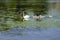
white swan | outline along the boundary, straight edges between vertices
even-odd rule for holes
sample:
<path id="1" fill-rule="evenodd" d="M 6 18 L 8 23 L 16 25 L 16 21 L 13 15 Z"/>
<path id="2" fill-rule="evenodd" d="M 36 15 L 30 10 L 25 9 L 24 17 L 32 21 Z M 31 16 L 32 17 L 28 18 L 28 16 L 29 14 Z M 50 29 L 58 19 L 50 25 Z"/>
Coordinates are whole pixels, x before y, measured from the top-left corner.
<path id="1" fill-rule="evenodd" d="M 29 15 L 25 15 L 24 17 L 23 15 L 24 20 L 26 21 L 31 20 L 29 18 L 31 17 Z"/>

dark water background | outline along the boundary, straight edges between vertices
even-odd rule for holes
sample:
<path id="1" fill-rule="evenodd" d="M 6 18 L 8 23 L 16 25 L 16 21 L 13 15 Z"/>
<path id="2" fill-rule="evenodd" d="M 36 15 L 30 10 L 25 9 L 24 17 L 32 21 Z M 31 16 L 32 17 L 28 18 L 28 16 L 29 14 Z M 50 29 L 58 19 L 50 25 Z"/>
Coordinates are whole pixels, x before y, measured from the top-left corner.
<path id="1" fill-rule="evenodd" d="M 11 29 L 8 31 L 4 31 L 0 32 L 0 40 L 60 40 L 60 12 L 56 9 L 55 9 L 52 7 L 50 7 L 48 12 L 50 16 L 51 15 L 54 17 L 52 18 L 47 18 L 41 21 L 40 24 L 42 25 L 38 26 L 38 24 L 35 28 L 35 24 L 31 21 L 30 20 L 31 27 L 28 27 L 24 28 L 17 26 L 19 27 L 15 27 Z M 44 24 L 45 21 L 46 24 Z M 33 21 L 34 21 L 34 20 L 33 19 Z M 39 22 L 38 21 L 38 23 L 39 23 Z M 31 23 L 32 23 L 32 24 L 31 25 Z M 37 23 L 36 22 L 36 24 L 37 24 Z M 43 26 L 44 26 L 44 27 L 43 28 Z M 45 27 L 46 26 L 48 27 Z"/>

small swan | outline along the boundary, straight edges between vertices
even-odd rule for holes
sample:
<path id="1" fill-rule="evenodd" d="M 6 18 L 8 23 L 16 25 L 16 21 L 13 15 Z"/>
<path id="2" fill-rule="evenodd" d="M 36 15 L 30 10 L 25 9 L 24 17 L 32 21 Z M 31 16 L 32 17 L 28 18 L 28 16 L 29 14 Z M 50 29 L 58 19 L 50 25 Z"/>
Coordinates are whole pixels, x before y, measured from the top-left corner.
<path id="1" fill-rule="evenodd" d="M 39 19 L 47 17 L 45 16 L 40 15 L 39 17 L 41 18 Z"/>
<path id="2" fill-rule="evenodd" d="M 52 18 L 54 16 L 49 15 L 45 16 L 44 14 L 44 16 L 42 15 L 38 16 L 41 18 L 39 19 L 46 18 Z"/>
<path id="3" fill-rule="evenodd" d="M 51 18 L 54 17 L 50 15 L 47 17 Z"/>

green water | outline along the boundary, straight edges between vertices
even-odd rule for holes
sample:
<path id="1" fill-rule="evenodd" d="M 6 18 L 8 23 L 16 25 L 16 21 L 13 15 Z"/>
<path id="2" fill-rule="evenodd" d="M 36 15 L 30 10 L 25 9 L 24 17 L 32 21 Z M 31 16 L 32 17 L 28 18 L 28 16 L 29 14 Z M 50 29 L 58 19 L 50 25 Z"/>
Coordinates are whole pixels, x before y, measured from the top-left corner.
<path id="1" fill-rule="evenodd" d="M 60 12 L 59 12 L 60 10 L 57 9 L 52 6 L 51 6 L 48 8 L 48 12 L 47 13 L 48 13 L 48 15 L 52 15 L 53 17 L 52 18 L 43 18 L 41 21 L 37 21 L 31 18 L 31 20 L 28 21 L 12 21 L 12 19 L 11 18 L 15 17 L 11 15 L 7 15 L 10 16 L 10 17 L 8 17 L 8 20 L 4 19 L 4 17 L 6 17 L 6 15 L 5 14 L 2 14 L 6 12 L 1 13 L 2 11 L 0 11 L 1 15 L 0 15 L 0 40 L 60 40 Z M 28 10 L 27 13 L 32 16 L 34 16 L 32 15 L 34 12 Z M 5 30 L 8 30 L 8 31 L 5 31 Z M 30 13 L 32 13 L 30 14 Z M 12 17 L 10 18 L 10 17 Z M 14 14 L 13 15 L 14 15 Z M 10 30 L 9 30 L 10 29 Z M 2 31 L 3 30 L 3 31 Z"/>
<path id="2" fill-rule="evenodd" d="M 11 14 L 11 11 L 9 15 L 5 15 L 5 14 L 3 14 L 3 13 L 5 13 L 5 12 L 0 11 L 0 14 L 2 12 L 2 14 L 0 15 L 1 18 L 0 18 L 0 29 L 4 28 L 4 27 L 11 28 L 16 26 L 20 26 L 20 27 L 60 27 L 60 12 L 59 12 L 60 10 L 59 10 L 55 8 L 52 6 L 48 8 L 48 12 L 47 13 L 48 13 L 48 15 L 52 15 L 53 17 L 52 18 L 45 18 L 40 21 L 37 21 L 31 18 L 29 21 L 23 21 L 21 22 L 21 21 L 12 21 L 12 20 L 14 16 L 13 15 L 14 15 L 14 11 L 12 15 L 10 15 Z M 28 9 L 26 10 L 29 15 L 33 16 L 33 14 L 34 12 Z M 9 16 L 9 17 L 6 17 L 6 16 Z M 5 19 L 8 18 L 8 20 Z M 5 16 L 6 18 L 4 19 Z M 11 17 L 10 19 L 9 17 Z M 19 16 L 16 16 L 19 17 Z M 2 16 L 2 15 L 4 15 Z M 5 24 L 7 24 L 5 25 Z M 47 14 L 46 14 L 47 15 Z M 11 19 L 12 18 L 12 19 Z M 19 19 L 19 18 L 18 18 Z"/>

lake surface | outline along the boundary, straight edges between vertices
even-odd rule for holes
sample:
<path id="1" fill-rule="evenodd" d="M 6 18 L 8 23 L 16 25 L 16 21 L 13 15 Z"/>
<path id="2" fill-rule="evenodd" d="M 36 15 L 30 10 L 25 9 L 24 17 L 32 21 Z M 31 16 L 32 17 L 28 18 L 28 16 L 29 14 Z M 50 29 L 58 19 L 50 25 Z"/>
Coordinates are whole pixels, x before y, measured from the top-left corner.
<path id="1" fill-rule="evenodd" d="M 48 18 L 44 19 L 40 22 L 36 21 L 32 20 L 34 21 L 29 21 L 29 24 L 32 24 L 30 26 L 32 27 L 27 27 L 23 28 L 18 26 L 13 28 L 8 31 L 4 31 L 0 32 L 0 40 L 60 40 L 60 13 L 56 8 L 55 10 L 52 6 L 51 9 L 50 7 L 48 12 L 50 16 L 51 14 L 53 17 L 52 18 Z M 28 22 L 27 21 L 27 23 L 28 23 Z M 40 24 L 39 25 L 39 23 L 40 23 Z M 27 26 L 28 26 L 28 25 L 27 24 Z"/>

